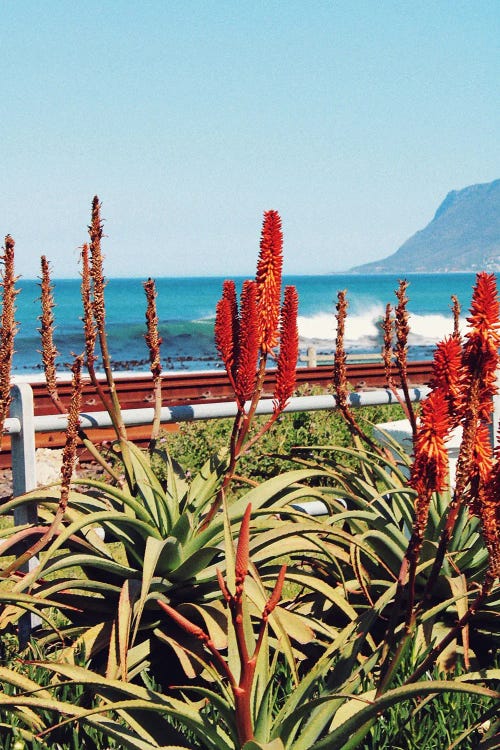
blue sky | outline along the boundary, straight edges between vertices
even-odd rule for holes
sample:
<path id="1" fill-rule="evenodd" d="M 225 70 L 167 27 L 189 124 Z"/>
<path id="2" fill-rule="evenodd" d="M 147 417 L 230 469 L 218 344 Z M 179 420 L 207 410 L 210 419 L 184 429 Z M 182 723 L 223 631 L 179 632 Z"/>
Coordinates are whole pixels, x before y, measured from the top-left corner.
<path id="1" fill-rule="evenodd" d="M 77 276 L 78 247 L 86 240 L 92 195 L 100 195 L 105 219 L 107 276 L 160 276 L 253 274 L 264 209 L 281 211 L 285 237 L 285 272 L 318 273 L 343 270 L 360 263 L 385 257 L 430 220 L 447 191 L 500 178 L 500 2 L 496 0 L 398 0 L 278 1 L 170 0 L 51 0 L 47 2 L 0 0 L 2 112 L 0 118 L 0 233 L 15 237 L 18 272 L 29 279 L 38 276 L 40 254 L 50 257 L 55 278 Z"/>

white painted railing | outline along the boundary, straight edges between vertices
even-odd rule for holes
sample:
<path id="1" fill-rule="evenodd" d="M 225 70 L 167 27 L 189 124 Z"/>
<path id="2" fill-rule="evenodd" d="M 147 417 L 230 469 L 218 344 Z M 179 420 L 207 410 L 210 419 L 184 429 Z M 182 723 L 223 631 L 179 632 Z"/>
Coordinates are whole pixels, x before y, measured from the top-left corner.
<path id="1" fill-rule="evenodd" d="M 10 417 L 5 421 L 4 432 L 10 435 L 12 456 L 13 486 L 14 497 L 21 495 L 37 486 L 35 451 L 35 433 L 40 432 L 64 431 L 67 427 L 67 416 L 58 414 L 54 415 L 34 416 L 34 407 L 33 392 L 29 383 L 18 383 L 12 387 Z M 219 402 L 163 407 L 161 411 L 161 420 L 163 424 L 234 417 L 237 412 L 236 402 Z M 336 409 L 336 401 L 334 395 L 320 395 L 291 398 L 284 412 L 297 412 Z M 394 404 L 397 399 L 389 389 L 349 393 L 350 404 L 354 407 Z M 153 423 L 154 408 L 140 408 L 121 411 L 125 426 L 144 425 Z M 111 427 L 112 423 L 108 413 L 104 411 L 82 413 L 80 424 L 83 429 Z M 268 415 L 273 413 L 273 399 L 261 399 L 255 412 L 260 415 Z M 429 391 L 428 386 L 410 388 L 410 400 L 417 402 L 423 399 Z M 26 523 L 29 519 L 20 517 L 17 523 Z"/>

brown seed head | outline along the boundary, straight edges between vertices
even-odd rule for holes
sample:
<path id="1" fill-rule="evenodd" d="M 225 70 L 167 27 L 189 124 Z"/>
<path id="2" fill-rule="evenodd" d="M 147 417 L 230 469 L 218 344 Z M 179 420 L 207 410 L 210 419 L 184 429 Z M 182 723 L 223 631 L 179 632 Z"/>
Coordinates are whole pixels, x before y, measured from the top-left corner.
<path id="1" fill-rule="evenodd" d="M 92 285 L 89 260 L 89 246 L 85 243 L 82 248 L 81 256 L 82 264 L 82 275 L 81 292 L 83 307 L 83 317 L 86 358 L 88 367 L 92 368 L 94 363 L 97 358 L 95 354 L 95 345 L 97 332 L 93 316 L 92 297 Z"/>
<path id="2" fill-rule="evenodd" d="M 393 348 L 393 325 L 392 308 L 390 304 L 387 304 L 386 307 L 384 319 L 382 325 L 384 336 L 384 340 L 382 353 L 387 383 L 391 381 L 392 360 Z"/>
<path id="3" fill-rule="evenodd" d="M 2 308 L 0 332 L 0 450 L 3 431 L 3 426 L 10 404 L 10 380 L 14 350 L 14 340 L 17 329 L 17 324 L 15 320 L 15 298 L 19 292 L 15 288 L 16 279 L 14 268 L 14 240 L 8 234 L 5 238 L 4 254 L 0 257 L 3 267 L 0 283 L 2 302 Z"/>
<path id="4" fill-rule="evenodd" d="M 348 304 L 346 296 L 346 290 L 338 291 L 336 308 L 337 312 L 336 317 L 337 321 L 336 344 L 334 356 L 333 377 L 333 383 L 337 405 L 342 412 L 346 411 L 348 396 L 348 387 L 346 361 L 346 354 L 344 346 L 345 326 Z"/>
<path id="5" fill-rule="evenodd" d="M 48 262 L 46 256 L 41 256 L 41 301 L 42 313 L 39 318 L 41 325 L 38 330 L 41 336 L 42 352 L 42 360 L 48 392 L 54 398 L 57 394 L 56 371 L 56 365 L 55 363 L 58 352 L 54 344 L 53 336 L 54 330 L 54 319 L 52 311 L 55 306 L 53 295 L 53 289 L 50 278 L 50 267 Z"/>
<path id="6" fill-rule="evenodd" d="M 90 274 L 92 280 L 93 290 L 93 299 L 92 304 L 94 320 L 99 333 L 104 332 L 105 320 L 105 308 L 104 295 L 105 281 L 103 269 L 103 258 L 101 250 L 101 241 L 103 233 L 103 223 L 100 215 L 101 205 L 97 196 L 95 196 L 92 203 L 92 213 L 91 224 L 89 227 L 91 263 Z"/>
<path id="7" fill-rule="evenodd" d="M 456 295 L 451 295 L 452 305 L 453 318 L 454 322 L 454 327 L 453 336 L 459 339 L 461 338 L 460 333 L 460 318 L 461 308 L 460 303 Z"/>
<path id="8" fill-rule="evenodd" d="M 76 356 L 72 366 L 72 391 L 70 405 L 68 415 L 68 426 L 66 432 L 66 439 L 63 454 L 61 470 L 61 496 L 60 507 L 64 509 L 68 501 L 70 485 L 77 457 L 77 449 L 79 438 L 79 431 L 81 400 L 83 386 L 82 382 L 81 373 L 83 362 L 83 356 Z"/>
<path id="9" fill-rule="evenodd" d="M 158 319 L 156 305 L 156 300 L 157 294 L 154 280 L 150 278 L 143 284 L 145 291 L 147 300 L 146 319 L 147 331 L 145 335 L 146 343 L 148 347 L 150 359 L 150 367 L 153 377 L 154 383 L 160 378 L 162 369 L 161 364 L 160 348 L 162 341 L 159 335 L 158 328 Z"/>
<path id="10" fill-rule="evenodd" d="M 406 295 L 408 284 L 407 280 L 400 280 L 396 295 L 398 302 L 395 309 L 395 322 L 396 344 L 394 348 L 394 353 L 401 373 L 406 375 L 407 366 L 408 338 L 410 332 L 409 321 L 409 316 L 407 309 L 408 298 Z"/>

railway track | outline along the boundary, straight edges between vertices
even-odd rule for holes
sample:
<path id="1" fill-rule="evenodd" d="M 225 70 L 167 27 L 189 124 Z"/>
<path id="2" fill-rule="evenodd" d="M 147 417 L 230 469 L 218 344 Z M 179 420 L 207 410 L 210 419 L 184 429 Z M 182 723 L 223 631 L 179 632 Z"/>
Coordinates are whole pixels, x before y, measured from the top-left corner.
<path id="1" fill-rule="evenodd" d="M 233 391 L 224 370 L 200 372 L 165 373 L 162 377 L 162 393 L 164 406 L 233 400 Z M 153 404 L 150 374 L 126 374 L 116 375 L 116 387 L 122 409 L 144 408 Z M 384 368 L 380 363 L 347 364 L 347 375 L 350 385 L 358 390 L 384 387 L 386 383 Z M 298 367 L 297 372 L 297 388 L 308 385 L 326 388 L 332 383 L 332 365 L 320 365 L 316 367 Z M 32 381 L 31 385 L 33 390 L 35 416 L 57 413 L 43 381 Z M 408 377 L 411 385 L 421 385 L 429 382 L 432 364 L 427 361 L 408 362 Z M 85 382 L 82 398 L 82 412 L 102 410 L 99 398 L 91 382 Z M 64 433 L 54 432 L 50 433 L 36 433 L 36 447 L 60 447 L 64 445 Z M 128 428 L 127 432 L 132 440 L 142 443 L 149 439 L 150 426 Z M 68 406 L 71 394 L 71 383 L 63 380 L 57 385 L 61 401 Z M 98 443 L 114 438 L 112 430 L 101 429 L 89 432 L 89 436 Z M 266 374 L 263 396 L 272 397 L 275 380 L 275 370 L 271 369 Z M 0 468 L 10 466 L 10 454 L 7 439 L 4 450 L 0 456 Z M 105 394 L 108 389 L 104 387 Z"/>

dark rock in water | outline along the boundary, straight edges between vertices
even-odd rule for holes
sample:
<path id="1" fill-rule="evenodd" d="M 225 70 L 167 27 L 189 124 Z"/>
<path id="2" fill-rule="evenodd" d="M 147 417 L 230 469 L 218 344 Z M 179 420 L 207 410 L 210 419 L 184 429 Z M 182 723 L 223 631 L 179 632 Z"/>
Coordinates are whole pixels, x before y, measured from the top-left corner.
<path id="1" fill-rule="evenodd" d="M 393 254 L 386 258 L 353 268 L 350 272 L 363 274 L 374 273 L 436 273 L 455 272 L 500 271 L 500 179 L 490 183 L 473 185 L 458 191 L 451 191 L 438 208 L 432 221 L 423 229 L 412 236 Z"/>

